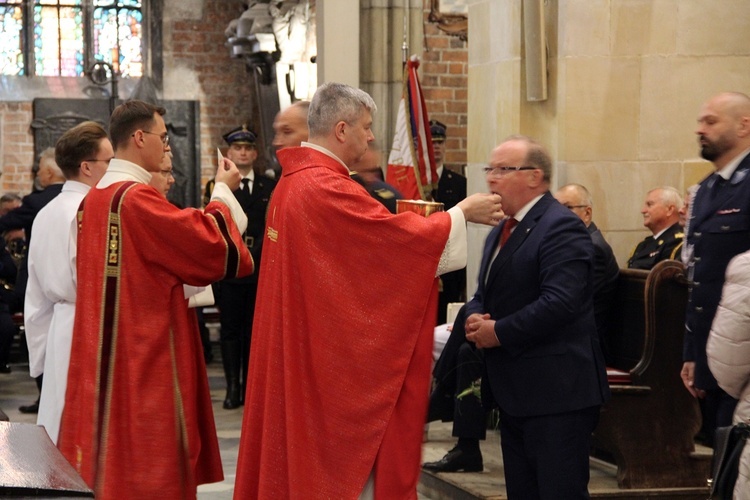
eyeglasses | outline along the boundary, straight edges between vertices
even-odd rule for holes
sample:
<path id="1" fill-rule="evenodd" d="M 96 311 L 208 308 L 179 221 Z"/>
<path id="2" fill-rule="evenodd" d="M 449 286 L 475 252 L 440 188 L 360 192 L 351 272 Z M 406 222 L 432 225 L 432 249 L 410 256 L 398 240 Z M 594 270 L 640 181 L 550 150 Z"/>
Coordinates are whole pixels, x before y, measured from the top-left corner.
<path id="1" fill-rule="evenodd" d="M 174 174 L 172 169 L 166 170 L 168 169 L 164 169 L 159 171 L 162 176 L 168 179 L 171 177 L 174 178 Z"/>
<path id="2" fill-rule="evenodd" d="M 108 158 L 110 159 L 87 159 L 82 161 L 91 162 L 105 162 L 108 166 L 112 158 Z"/>
<path id="3" fill-rule="evenodd" d="M 502 176 L 507 174 L 511 172 L 527 170 L 537 170 L 537 167 L 529 166 L 500 166 L 496 167 L 486 167 L 483 169 L 486 175 L 491 176 Z"/>
<path id="4" fill-rule="evenodd" d="M 153 135 L 158 136 L 161 140 L 165 148 L 169 145 L 170 139 L 169 135 L 165 132 L 164 134 L 157 134 L 149 131 L 141 130 L 144 134 Z M 133 137 L 135 136 L 135 133 L 130 136 Z"/>
<path id="5" fill-rule="evenodd" d="M 588 205 L 571 205 L 563 204 L 563 206 L 571 210 L 579 208 L 586 208 L 590 206 Z"/>

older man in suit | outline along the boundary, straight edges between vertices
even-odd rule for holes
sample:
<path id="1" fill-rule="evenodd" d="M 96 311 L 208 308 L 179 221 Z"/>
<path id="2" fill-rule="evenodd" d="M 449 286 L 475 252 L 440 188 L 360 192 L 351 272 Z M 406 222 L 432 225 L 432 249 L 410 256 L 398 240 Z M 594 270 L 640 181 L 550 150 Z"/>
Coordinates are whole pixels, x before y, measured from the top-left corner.
<path id="1" fill-rule="evenodd" d="M 552 160 L 539 143 L 525 136 L 511 136 L 493 150 L 486 172 L 490 190 L 502 196 L 503 210 L 509 217 L 489 234 L 485 244 L 476 294 L 466 307 L 466 339 L 484 349 L 486 374 L 483 378 L 483 387 L 499 407 L 502 451 L 509 498 L 537 499 L 588 498 L 590 436 L 598 421 L 600 407 L 609 397 L 603 358 L 598 339 L 593 308 L 593 243 L 582 220 L 554 199 L 549 191 Z"/>
<path id="2" fill-rule="evenodd" d="M 706 437 L 710 442 L 716 427 L 731 425 L 736 401 L 719 387 L 707 364 L 706 347 L 709 331 L 720 300 L 727 265 L 733 257 L 750 249 L 750 181 L 748 177 L 750 171 L 750 96 L 734 92 L 726 92 L 713 97 L 701 109 L 696 132 L 701 148 L 701 156 L 713 163 L 716 171 L 701 182 L 692 199 L 686 228 L 687 242 L 685 251 L 688 263 L 688 272 L 692 283 L 686 317 L 686 329 L 683 355 L 684 363 L 681 375 L 686 388 L 695 397 L 701 399 Z"/>
<path id="3" fill-rule="evenodd" d="M 590 193 L 583 185 L 572 183 L 559 188 L 555 195 L 556 199 L 580 218 L 586 226 L 594 245 L 594 315 L 601 346 L 605 356 L 605 361 L 609 361 L 607 345 L 608 316 L 613 304 L 619 270 L 613 251 L 592 219 L 593 209 L 593 202 Z"/>

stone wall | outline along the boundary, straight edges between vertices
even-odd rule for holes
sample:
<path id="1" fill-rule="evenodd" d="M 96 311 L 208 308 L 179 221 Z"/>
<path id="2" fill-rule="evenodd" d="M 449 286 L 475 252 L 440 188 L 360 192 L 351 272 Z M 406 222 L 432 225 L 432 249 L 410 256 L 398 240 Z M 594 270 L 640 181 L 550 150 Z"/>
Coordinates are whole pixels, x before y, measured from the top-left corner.
<path id="1" fill-rule="evenodd" d="M 745 26 L 750 22 L 750 3 L 742 0 L 725 0 L 720 8 L 705 0 L 544 0 L 548 58 L 548 100 L 539 102 L 526 101 L 522 0 L 476 0 L 469 4 L 469 132 L 468 155 L 471 186 L 479 190 L 484 179 L 479 169 L 491 148 L 510 133 L 522 133 L 535 136 L 548 146 L 556 162 L 553 188 L 562 183 L 577 182 L 588 186 L 594 199 L 594 219 L 611 244 L 622 267 L 634 245 L 648 234 L 643 227 L 640 209 L 648 189 L 671 184 L 682 192 L 712 170 L 710 164 L 699 159 L 695 134 L 696 120 L 701 104 L 712 95 L 724 90 L 750 91 L 750 73 L 744 70 L 750 62 Z"/>

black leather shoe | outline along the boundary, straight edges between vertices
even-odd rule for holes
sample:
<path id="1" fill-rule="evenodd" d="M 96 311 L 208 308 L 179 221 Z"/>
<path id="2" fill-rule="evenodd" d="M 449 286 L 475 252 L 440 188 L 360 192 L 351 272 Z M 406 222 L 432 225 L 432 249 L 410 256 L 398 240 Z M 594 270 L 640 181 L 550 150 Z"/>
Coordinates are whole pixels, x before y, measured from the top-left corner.
<path id="1" fill-rule="evenodd" d="M 483 461 L 481 452 L 468 453 L 457 447 L 453 447 L 441 460 L 434 462 L 429 462 L 422 465 L 423 469 L 433 472 L 479 472 L 483 470 Z"/>
<path id="2" fill-rule="evenodd" d="M 39 407 L 39 401 L 37 401 L 32 404 L 19 407 L 19 411 L 22 413 L 27 414 L 34 414 L 38 413 Z"/>
<path id="3" fill-rule="evenodd" d="M 238 408 L 241 404 L 240 399 L 240 390 L 238 382 L 230 382 L 227 391 L 226 397 L 223 403 L 223 409 L 234 409 Z"/>

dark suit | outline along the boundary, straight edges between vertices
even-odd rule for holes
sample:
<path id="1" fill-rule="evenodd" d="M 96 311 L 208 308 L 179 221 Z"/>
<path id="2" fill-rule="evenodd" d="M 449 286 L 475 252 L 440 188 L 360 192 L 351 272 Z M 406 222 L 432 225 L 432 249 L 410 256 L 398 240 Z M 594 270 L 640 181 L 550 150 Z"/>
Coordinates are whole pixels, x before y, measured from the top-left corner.
<path id="1" fill-rule="evenodd" d="M 22 199 L 22 205 L 10 211 L 0 218 L 0 234 L 6 231 L 16 229 L 24 229 L 27 249 L 30 241 L 33 222 L 38 212 L 61 192 L 63 183 L 49 185 L 43 190 L 30 193 Z M 19 264 L 17 276 L 13 293 L 15 297 L 15 307 L 22 311 L 28 277 L 28 267 L 27 256 L 25 252 Z M 43 376 L 39 375 L 36 379 L 37 388 L 41 391 Z M 38 402 L 30 406 L 38 405 Z"/>
<path id="2" fill-rule="evenodd" d="M 599 407 L 610 397 L 593 311 L 593 270 L 594 246 L 586 228 L 578 217 L 560 204 L 547 191 L 521 220 L 493 262 L 492 257 L 498 243 L 503 224 L 492 230 L 485 244 L 476 294 L 467 305 L 466 315 L 488 313 L 495 322 L 495 333 L 500 343 L 499 347 L 485 350 L 485 375 L 483 385 L 500 408 L 501 438 L 509 498 L 586 498 L 589 472 L 588 455 L 591 434 L 598 420 Z"/>
<path id="3" fill-rule="evenodd" d="M 709 331 L 721 297 L 727 265 L 733 257 L 750 249 L 750 156 L 746 156 L 741 162 L 729 180 L 725 181 L 713 174 L 701 182 L 691 204 L 687 238 L 688 251 L 692 250 L 693 255 L 688 269 L 692 283 L 686 315 L 686 329 L 683 354 L 684 360 L 695 362 L 695 387 L 709 392 L 704 413 L 709 433 L 717 426 L 730 425 L 733 400 L 720 389 L 707 364 L 706 345 Z"/>
<path id="4" fill-rule="evenodd" d="M 255 272 L 247 277 L 222 280 L 217 287 L 218 291 L 216 303 L 219 309 L 221 327 L 220 334 L 223 362 L 227 379 L 233 378 L 238 367 L 242 388 L 239 399 L 244 400 L 244 392 L 252 333 L 255 305 L 267 208 L 276 181 L 265 176 L 255 173 L 251 194 L 241 187 L 233 192 L 248 219 L 248 224 L 244 237 L 255 264 Z"/>
<path id="5" fill-rule="evenodd" d="M 465 302 L 466 276 L 466 269 L 464 268 L 440 276 L 441 282 L 441 290 L 439 295 L 438 308 L 438 324 L 443 324 L 446 320 L 446 315 L 447 305 L 452 302 Z M 464 176 L 443 167 L 435 197 L 436 201 L 443 203 L 446 211 L 453 207 L 467 197 L 467 181 Z"/>
<path id="6" fill-rule="evenodd" d="M 63 183 L 58 184 L 53 184 L 40 191 L 33 192 L 22 198 L 22 205 L 10 211 L 0 218 L 0 233 L 14 229 L 24 229 L 28 246 L 30 240 L 33 221 L 40 210 L 61 192 Z"/>
<path id="7" fill-rule="evenodd" d="M 652 236 L 648 236 L 636 246 L 628 261 L 628 268 L 650 270 L 660 261 L 671 259 L 679 259 L 679 252 L 682 246 L 684 235 L 683 229 L 677 222 L 664 231 L 657 239 Z"/>
<path id="8" fill-rule="evenodd" d="M 27 249 L 31 239 L 31 234 L 33 222 L 38 212 L 60 193 L 62 189 L 63 183 L 49 185 L 41 191 L 33 192 L 22 198 L 22 205 L 10 211 L 0 218 L 0 235 L 6 231 L 16 229 L 24 229 L 26 240 L 26 247 Z M 18 275 L 14 291 L 16 298 L 22 310 L 28 274 L 27 261 L 25 254 L 18 267 Z"/>
<path id="9" fill-rule="evenodd" d="M 466 319 L 465 306 L 459 310 L 449 337 L 433 370 L 436 385 L 430 397 L 428 422 L 436 420 L 453 421 L 452 436 L 461 438 L 486 439 L 486 414 L 479 399 L 471 394 L 459 398 L 457 397 L 482 376 L 483 351 L 466 340 L 465 323 Z"/>
<path id="10" fill-rule="evenodd" d="M 593 221 L 587 228 L 594 245 L 594 280 L 593 293 L 595 321 L 601 348 L 608 363 L 607 334 L 609 313 L 612 307 L 619 273 L 619 267 L 610 245 L 606 241 Z"/>

